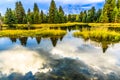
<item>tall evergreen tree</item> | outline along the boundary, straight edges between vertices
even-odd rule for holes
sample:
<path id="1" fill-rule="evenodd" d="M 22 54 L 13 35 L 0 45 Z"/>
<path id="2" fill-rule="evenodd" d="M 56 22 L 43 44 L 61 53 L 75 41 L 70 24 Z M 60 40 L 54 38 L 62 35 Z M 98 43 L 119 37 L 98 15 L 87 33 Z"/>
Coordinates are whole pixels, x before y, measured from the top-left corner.
<path id="1" fill-rule="evenodd" d="M 19 1 L 20 2 L 16 2 L 15 10 L 15 14 L 16 18 L 18 24 L 21 24 L 26 23 L 26 16 L 25 11 L 21 2 Z"/>
<path id="2" fill-rule="evenodd" d="M 58 23 L 58 11 L 54 0 L 52 0 L 50 5 L 49 12 L 49 17 L 48 22 L 51 23 Z"/>
<path id="3" fill-rule="evenodd" d="M 33 14 L 30 9 L 28 9 L 27 14 L 27 22 L 32 23 L 33 23 Z"/>
<path id="4" fill-rule="evenodd" d="M 86 22 L 87 16 L 87 11 L 85 9 L 84 14 L 82 20 L 82 22 Z"/>
<path id="5" fill-rule="evenodd" d="M 44 21 L 44 14 L 42 10 L 41 9 L 40 18 L 40 23 L 43 23 Z"/>
<path id="6" fill-rule="evenodd" d="M 116 13 L 117 17 L 117 22 L 119 22 L 120 24 L 120 0 L 117 0 L 117 8 L 118 12 Z M 116 11 L 116 9 L 113 10 Z"/>
<path id="7" fill-rule="evenodd" d="M 4 20 L 5 24 L 11 25 L 16 23 L 16 21 L 14 13 L 11 9 L 12 8 L 7 8 L 7 10 L 5 14 L 5 19 Z"/>
<path id="8" fill-rule="evenodd" d="M 63 8 L 62 10 L 62 6 L 60 6 L 59 9 L 59 22 L 61 23 L 65 22 L 65 18 Z"/>
<path id="9" fill-rule="evenodd" d="M 69 13 L 68 18 L 68 19 L 66 20 L 71 21 L 71 13 L 70 15 Z"/>
<path id="10" fill-rule="evenodd" d="M 103 16 L 107 16 L 107 18 L 106 19 L 109 18 L 108 19 L 108 21 L 107 21 L 107 20 L 104 19 L 100 19 L 102 20 L 106 20 L 105 21 L 110 22 L 114 21 L 112 20 L 113 18 L 112 14 L 114 9 L 116 5 L 116 0 L 106 0 L 105 3 L 102 14 L 100 15 Z M 103 18 L 105 17 L 100 17 Z M 102 22 L 103 22 L 103 21 L 102 21 Z"/>
<path id="11" fill-rule="evenodd" d="M 95 17 L 95 22 L 99 22 L 100 17 L 102 12 L 102 9 L 100 9 L 96 12 Z"/>
<path id="12" fill-rule="evenodd" d="M 83 11 L 81 11 L 79 16 L 79 20 L 81 23 L 84 15 Z"/>
<path id="13" fill-rule="evenodd" d="M 87 22 L 94 22 L 95 16 L 95 11 L 96 13 L 95 7 L 93 7 L 88 11 L 87 20 L 86 18 Z"/>
<path id="14" fill-rule="evenodd" d="M 33 9 L 34 13 L 37 12 L 39 12 L 39 9 L 37 3 L 34 3 L 34 8 Z"/>
<path id="15" fill-rule="evenodd" d="M 40 22 L 40 15 L 38 6 L 35 2 L 34 5 L 33 11 L 34 15 L 33 20 L 34 18 L 33 23 L 35 24 L 39 24 Z"/>
<path id="16" fill-rule="evenodd" d="M 117 6 L 116 6 L 113 11 L 112 16 L 113 16 L 112 19 L 114 21 L 111 21 L 117 23 L 118 21 L 118 10 Z"/>
<path id="17" fill-rule="evenodd" d="M 102 12 L 101 16 L 100 17 L 99 22 L 106 23 L 110 22 L 109 21 L 108 15 L 107 14 L 107 10 L 106 12 Z"/>

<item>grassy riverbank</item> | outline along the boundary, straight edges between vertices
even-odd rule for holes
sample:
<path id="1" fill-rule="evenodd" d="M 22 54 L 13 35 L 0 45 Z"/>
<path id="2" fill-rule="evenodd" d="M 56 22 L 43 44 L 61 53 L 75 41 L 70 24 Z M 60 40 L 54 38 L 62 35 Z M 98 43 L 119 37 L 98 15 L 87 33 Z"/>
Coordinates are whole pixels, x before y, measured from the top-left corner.
<path id="1" fill-rule="evenodd" d="M 8 36 L 13 37 L 29 37 L 29 36 L 33 37 L 36 36 L 34 37 L 39 36 L 43 37 L 54 36 L 61 36 L 66 34 L 66 31 L 62 30 L 2 30 L 4 31 L 0 31 L 0 37 L 10 37 Z"/>
<path id="2" fill-rule="evenodd" d="M 93 27 L 100 27 L 104 28 L 109 27 L 120 27 L 120 23 L 85 23 L 73 22 L 69 22 L 67 23 L 53 24 L 47 24 L 49 23 L 45 24 L 30 24 L 29 26 L 31 29 L 44 28 L 56 27 L 60 28 L 58 27 L 66 27 L 78 25 L 87 25 Z M 13 28 L 18 29 L 27 29 L 28 27 L 28 24 L 13 24 L 13 26 L 12 24 Z M 7 24 L 3 24 L 2 26 L 4 30 L 5 29 L 9 28 L 9 26 Z M 12 27 L 10 27 L 10 28 L 11 28 Z"/>
<path id="3" fill-rule="evenodd" d="M 81 32 L 75 32 L 74 35 L 76 37 L 80 37 L 80 36 L 84 38 L 85 39 L 91 39 L 95 41 L 99 41 L 97 42 L 102 41 L 109 41 L 113 42 L 120 41 L 120 33 L 119 32 L 111 31 L 110 31 L 106 29 L 93 29 L 89 31 L 88 30 L 84 30 Z"/>
<path id="4" fill-rule="evenodd" d="M 80 23 L 75 22 L 71 23 L 67 23 L 53 24 L 29 24 L 29 27 L 34 29 L 39 28 L 43 28 L 56 27 L 66 27 L 78 25 L 87 25 L 87 23 Z M 12 24 L 12 26 L 10 27 L 8 26 L 10 25 L 4 24 L 1 26 L 4 28 L 11 28 L 12 27 L 18 29 L 23 29 L 28 28 L 28 24 Z"/>
<path id="5" fill-rule="evenodd" d="M 120 27 L 120 23 L 88 23 L 89 26 L 96 27 Z"/>

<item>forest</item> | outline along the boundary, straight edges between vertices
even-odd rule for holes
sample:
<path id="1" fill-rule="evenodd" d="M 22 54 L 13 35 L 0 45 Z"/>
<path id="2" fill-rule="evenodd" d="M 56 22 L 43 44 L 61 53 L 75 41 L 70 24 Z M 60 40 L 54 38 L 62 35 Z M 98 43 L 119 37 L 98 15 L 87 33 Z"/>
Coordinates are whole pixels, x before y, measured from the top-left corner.
<path id="1" fill-rule="evenodd" d="M 15 8 L 13 11 L 11 8 L 7 8 L 5 15 L 3 17 L 0 13 L 0 21 L 1 19 L 2 23 L 7 24 L 28 24 L 26 23 L 35 24 L 50 23 L 54 24 L 58 23 L 75 22 L 92 23 L 119 23 L 120 21 L 120 0 L 106 0 L 104 5 L 103 8 L 104 9 L 100 9 L 96 10 L 94 6 L 90 9 L 89 10 L 81 11 L 80 14 L 65 14 L 64 10 L 63 10 L 62 6 L 59 6 L 59 8 L 56 7 L 56 4 L 54 0 L 51 0 L 51 1 L 48 13 L 44 13 L 43 10 L 40 10 L 37 3 L 34 3 L 33 11 L 32 9 L 31 11 L 30 7 L 26 13 L 25 10 L 23 6 L 21 1 L 16 2 L 15 4 Z"/>

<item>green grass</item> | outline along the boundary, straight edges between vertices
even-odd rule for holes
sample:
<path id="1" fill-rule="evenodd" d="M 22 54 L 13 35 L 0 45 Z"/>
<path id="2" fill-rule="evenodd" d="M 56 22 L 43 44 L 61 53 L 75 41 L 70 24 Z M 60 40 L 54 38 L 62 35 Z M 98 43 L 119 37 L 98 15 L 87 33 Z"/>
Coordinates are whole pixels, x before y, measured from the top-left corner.
<path id="1" fill-rule="evenodd" d="M 34 29 L 39 28 L 43 28 L 56 27 L 66 27 L 78 25 L 87 25 L 87 23 L 83 23 L 73 22 L 69 22 L 67 23 L 54 24 L 47 24 L 49 23 L 43 24 L 31 24 L 30 27 L 32 28 L 36 28 Z M 16 29 L 26 29 L 27 28 L 27 24 L 14 24 L 12 25 L 16 27 Z M 7 28 L 9 26 L 6 24 L 1 25 L 5 28 Z"/>
<path id="2" fill-rule="evenodd" d="M 120 23 L 88 23 L 89 26 L 96 27 L 105 27 L 103 28 L 110 27 L 120 27 Z"/>
<path id="3" fill-rule="evenodd" d="M 43 29 L 41 30 L 6 30 L 0 31 L 0 37 L 34 37 L 38 36 L 43 37 L 56 36 L 61 36 L 66 34 L 66 31 L 62 30 L 50 30 L 46 29 L 48 30 Z"/>
<path id="4" fill-rule="evenodd" d="M 75 32 L 74 35 L 76 37 L 80 37 L 80 36 L 87 40 L 88 39 L 89 39 L 99 42 L 105 41 L 116 42 L 120 41 L 120 33 L 114 31 L 110 31 L 106 29 L 93 29 L 91 30 L 92 31 L 84 30 L 81 32 Z"/>
<path id="5" fill-rule="evenodd" d="M 94 27 L 106 27 L 104 28 L 109 27 L 120 27 L 120 23 L 88 23 L 74 22 L 67 22 L 69 23 L 65 23 L 51 24 L 47 23 L 37 24 L 31 24 L 30 27 L 33 28 L 42 28 L 55 27 L 64 27 L 68 26 L 69 28 L 69 26 L 80 25 L 88 25 Z M 16 26 L 16 29 L 22 29 L 27 28 L 27 24 L 13 24 L 13 26 Z M 6 24 L 1 25 L 4 27 L 8 27 L 8 25 Z"/>

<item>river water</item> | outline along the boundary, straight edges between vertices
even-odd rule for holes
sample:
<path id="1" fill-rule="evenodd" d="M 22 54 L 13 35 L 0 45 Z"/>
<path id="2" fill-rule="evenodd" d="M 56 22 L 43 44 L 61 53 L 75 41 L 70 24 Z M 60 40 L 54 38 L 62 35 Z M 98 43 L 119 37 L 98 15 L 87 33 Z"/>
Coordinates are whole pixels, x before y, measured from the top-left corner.
<path id="1" fill-rule="evenodd" d="M 65 36 L 61 36 L 55 37 L 56 36 L 46 38 L 38 37 L 23 37 L 19 38 L 1 37 L 0 40 L 0 80 L 120 80 L 120 43 L 110 44 L 103 44 L 90 40 L 85 40 L 81 37 L 77 38 L 72 35 L 75 30 L 71 30 L 73 31 L 67 31 L 67 33 Z M 107 45 L 104 48 L 103 45 Z"/>

